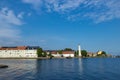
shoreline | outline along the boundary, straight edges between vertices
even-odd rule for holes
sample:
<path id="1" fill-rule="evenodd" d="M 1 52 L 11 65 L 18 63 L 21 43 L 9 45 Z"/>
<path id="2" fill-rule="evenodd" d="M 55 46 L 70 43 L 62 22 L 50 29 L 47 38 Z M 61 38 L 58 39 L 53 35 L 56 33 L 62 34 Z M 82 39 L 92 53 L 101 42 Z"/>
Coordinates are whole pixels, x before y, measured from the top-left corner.
<path id="1" fill-rule="evenodd" d="M 32 58 L 20 57 L 22 58 L 16 57 L 11 57 L 13 58 L 9 57 L 7 57 L 1 58 L 0 56 L 0 59 L 67 59 L 64 57 L 52 57 L 54 58 L 46 57 L 42 57 Z M 74 56 L 73 58 L 75 58 Z"/>
<path id="2" fill-rule="evenodd" d="M 41 57 L 35 58 L 31 58 L 21 57 L 23 58 L 16 57 L 10 58 L 12 57 L 6 57 L 4 58 L 0 58 L 1 59 L 50 59 L 47 57 Z"/>
<path id="3" fill-rule="evenodd" d="M 63 57 L 51 57 L 53 58 L 47 57 L 42 57 L 32 58 L 20 57 L 11 57 L 13 58 L 9 57 L 7 57 L 1 58 L 0 56 L 0 59 L 42 59 L 40 60 L 49 59 L 67 59 L 69 58 Z M 72 57 L 69 59 L 77 58 L 82 58 L 80 59 L 89 58 L 118 58 L 116 57 Z"/>

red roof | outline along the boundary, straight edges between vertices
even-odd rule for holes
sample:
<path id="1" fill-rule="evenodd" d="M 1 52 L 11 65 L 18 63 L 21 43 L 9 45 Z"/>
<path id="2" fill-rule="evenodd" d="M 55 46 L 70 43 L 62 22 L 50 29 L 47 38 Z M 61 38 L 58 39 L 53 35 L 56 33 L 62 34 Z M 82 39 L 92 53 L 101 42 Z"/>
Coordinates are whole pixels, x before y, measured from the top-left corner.
<path id="1" fill-rule="evenodd" d="M 57 54 L 57 51 L 52 51 L 51 54 Z"/>
<path id="2" fill-rule="evenodd" d="M 16 47 L 0 47 L 0 50 L 24 50 L 28 47 L 24 46 L 20 46 Z"/>
<path id="3" fill-rule="evenodd" d="M 74 51 L 62 51 L 62 54 L 74 54 Z"/>

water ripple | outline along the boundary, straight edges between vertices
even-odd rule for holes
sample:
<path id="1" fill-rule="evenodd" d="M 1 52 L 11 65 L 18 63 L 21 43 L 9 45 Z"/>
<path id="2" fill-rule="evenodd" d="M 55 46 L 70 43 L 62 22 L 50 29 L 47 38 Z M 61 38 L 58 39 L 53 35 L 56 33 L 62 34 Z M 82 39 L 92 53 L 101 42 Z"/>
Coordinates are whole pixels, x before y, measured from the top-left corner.
<path id="1" fill-rule="evenodd" d="M 9 65 L 9 68 L 4 69 L 0 69 L 0 80 L 119 80 L 120 78 L 120 59 L 118 58 L 89 58 L 87 59 L 61 59 L 43 60 L 25 59 L 14 59 L 16 60 L 2 59 L 0 60 L 0 64 L 4 64 Z"/>

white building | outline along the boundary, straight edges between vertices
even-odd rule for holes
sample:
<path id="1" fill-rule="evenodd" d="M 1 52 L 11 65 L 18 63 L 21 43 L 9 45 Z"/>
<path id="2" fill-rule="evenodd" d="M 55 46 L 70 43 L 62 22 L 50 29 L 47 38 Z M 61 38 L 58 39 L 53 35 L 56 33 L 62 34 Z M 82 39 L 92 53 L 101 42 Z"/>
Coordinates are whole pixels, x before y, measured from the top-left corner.
<path id="1" fill-rule="evenodd" d="M 74 57 L 74 53 L 76 52 L 73 51 L 62 51 L 63 58 L 64 57 Z"/>
<path id="2" fill-rule="evenodd" d="M 37 56 L 37 49 L 38 47 L 22 46 L 17 46 L 19 47 L 0 47 L 0 57 L 3 58 L 36 58 Z"/>
<path id="3" fill-rule="evenodd" d="M 49 50 L 45 52 L 47 52 L 47 54 L 50 54 L 55 57 L 74 57 L 74 55 L 75 51 L 62 51 L 61 55 L 57 50 Z"/>
<path id="4" fill-rule="evenodd" d="M 44 52 L 48 53 L 46 54 L 49 55 L 50 54 L 55 57 L 61 57 L 63 55 L 59 54 L 60 53 L 56 50 L 48 50 Z"/>
<path id="5" fill-rule="evenodd" d="M 57 51 L 56 53 L 52 53 L 52 56 L 57 57 L 61 57 L 61 53 L 60 55 Z"/>

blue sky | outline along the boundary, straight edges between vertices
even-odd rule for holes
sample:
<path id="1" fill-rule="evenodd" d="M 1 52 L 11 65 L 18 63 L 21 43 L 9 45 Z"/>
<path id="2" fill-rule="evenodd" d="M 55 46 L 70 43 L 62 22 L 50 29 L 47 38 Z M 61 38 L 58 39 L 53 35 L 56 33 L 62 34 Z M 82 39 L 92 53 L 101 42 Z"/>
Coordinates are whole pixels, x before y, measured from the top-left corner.
<path id="1" fill-rule="evenodd" d="M 109 53 L 115 54 L 119 54 L 120 52 L 120 4 L 120 0 L 0 0 L 0 46 L 6 46 L 27 45 L 36 46 L 34 45 L 40 46 L 44 49 L 63 49 L 67 47 L 71 48 L 76 50 L 79 43 L 81 45 L 82 49 L 85 49 L 91 52 L 95 52 L 99 50 L 103 50 Z"/>

